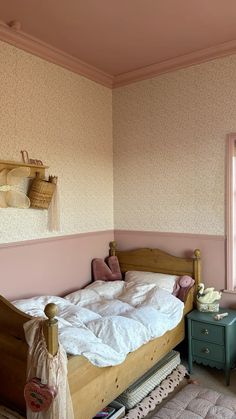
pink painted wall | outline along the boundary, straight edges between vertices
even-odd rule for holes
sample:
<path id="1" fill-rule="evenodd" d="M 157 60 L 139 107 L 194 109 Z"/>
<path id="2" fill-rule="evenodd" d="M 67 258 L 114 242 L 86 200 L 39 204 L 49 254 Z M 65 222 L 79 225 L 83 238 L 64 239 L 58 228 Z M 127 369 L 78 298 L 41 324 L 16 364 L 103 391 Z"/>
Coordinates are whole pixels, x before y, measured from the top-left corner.
<path id="1" fill-rule="evenodd" d="M 167 233 L 141 231 L 119 230 L 115 230 L 114 236 L 120 250 L 124 250 L 141 247 L 146 247 L 159 248 L 165 251 L 180 257 L 192 257 L 194 249 L 198 248 L 201 250 L 202 266 L 202 279 L 206 286 L 214 286 L 217 290 L 221 290 L 225 288 L 225 283 L 226 277 L 225 272 L 226 268 L 225 263 L 225 236 L 195 234 Z M 236 308 L 235 295 L 224 293 L 221 300 L 221 306 L 227 307 Z"/>
<path id="2" fill-rule="evenodd" d="M 25 298 L 37 295 L 64 295 L 72 290 L 79 289 L 91 281 L 91 260 L 96 257 L 107 257 L 110 241 L 115 239 L 120 250 L 142 247 L 156 247 L 180 257 L 191 256 L 194 249 L 200 248 L 202 257 L 202 274 L 203 282 L 208 286 L 212 285 L 219 290 L 225 288 L 225 236 L 217 236 L 139 231 L 115 230 L 114 234 L 110 231 L 97 232 L 54 238 L 21 242 L 0 246 L 0 259 L 1 271 L 0 294 L 11 300 L 19 298 Z M 235 294 L 224 293 L 220 304 L 224 307 L 236 308 Z"/>
<path id="3" fill-rule="evenodd" d="M 104 257 L 108 255 L 109 243 L 113 238 L 113 231 L 109 230 L 104 232 L 86 233 L 77 235 L 51 239 L 35 240 L 0 246 L 0 262 L 1 270 L 0 293 L 10 300 L 38 295 L 64 295 L 73 290 L 80 288 L 91 281 L 91 260 L 96 257 Z"/>

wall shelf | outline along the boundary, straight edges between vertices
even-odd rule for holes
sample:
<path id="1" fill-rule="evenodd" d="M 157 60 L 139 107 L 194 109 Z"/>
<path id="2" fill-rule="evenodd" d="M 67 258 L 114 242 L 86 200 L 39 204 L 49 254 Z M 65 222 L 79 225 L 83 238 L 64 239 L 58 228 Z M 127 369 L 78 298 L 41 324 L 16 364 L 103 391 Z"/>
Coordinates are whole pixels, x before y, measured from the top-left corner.
<path id="1" fill-rule="evenodd" d="M 17 167 L 29 167 L 30 169 L 30 177 L 35 177 L 37 172 L 38 172 L 40 177 L 43 178 L 45 178 L 45 170 L 49 168 L 48 166 L 31 164 L 20 162 L 10 161 L 0 160 L 0 171 L 4 169 L 8 169 L 9 170 L 13 169 Z"/>

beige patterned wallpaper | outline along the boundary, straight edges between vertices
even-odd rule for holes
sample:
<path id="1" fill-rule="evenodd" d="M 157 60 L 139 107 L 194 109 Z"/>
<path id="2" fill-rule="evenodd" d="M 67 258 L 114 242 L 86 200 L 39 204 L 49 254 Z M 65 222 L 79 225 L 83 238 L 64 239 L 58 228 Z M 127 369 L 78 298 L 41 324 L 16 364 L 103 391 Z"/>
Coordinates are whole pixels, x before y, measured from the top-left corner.
<path id="1" fill-rule="evenodd" d="M 21 160 L 20 150 L 27 149 L 30 157 L 39 159 L 51 168 L 46 174 L 56 174 L 59 178 L 60 203 L 61 211 L 61 231 L 57 233 L 48 233 L 47 228 L 47 211 L 30 209 L 26 210 L 9 208 L 0 210 L 0 243 L 54 236 L 80 233 L 84 232 L 105 230 L 113 228 L 113 193 L 112 94 L 111 90 L 16 48 L 0 41 L 0 153 L 1 159 L 10 160 Z"/>
<path id="2" fill-rule="evenodd" d="M 40 159 L 51 168 L 47 173 L 57 174 L 59 178 L 61 217 L 61 232 L 50 234 L 47 230 L 47 211 L 6 209 L 1 209 L 0 220 L 0 243 L 93 231 L 113 229 L 113 157 L 112 128 L 114 141 L 114 207 L 115 229 L 123 229 L 224 235 L 225 189 L 225 153 L 227 133 L 236 131 L 236 56 L 228 57 L 140 82 L 113 91 L 0 41 L 0 159 L 20 160 L 20 149 L 27 149 L 31 157 Z"/>
<path id="3" fill-rule="evenodd" d="M 114 216 L 116 229 L 146 230 L 223 235 L 225 231 L 225 168 L 226 134 L 236 131 L 236 56 L 234 55 L 164 75 L 114 90 L 113 95 L 114 179 L 114 197 L 115 203 Z"/>

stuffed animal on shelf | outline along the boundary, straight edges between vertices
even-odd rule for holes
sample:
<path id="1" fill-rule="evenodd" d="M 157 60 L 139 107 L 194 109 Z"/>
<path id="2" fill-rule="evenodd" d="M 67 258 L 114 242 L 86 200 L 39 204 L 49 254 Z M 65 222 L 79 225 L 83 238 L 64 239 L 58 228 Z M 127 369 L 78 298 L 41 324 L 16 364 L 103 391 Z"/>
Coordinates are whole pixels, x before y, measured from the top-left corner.
<path id="1" fill-rule="evenodd" d="M 203 283 L 199 283 L 198 288 L 197 296 L 197 300 L 198 302 L 207 304 L 212 303 L 217 300 L 220 300 L 222 293 L 218 291 L 215 291 L 214 287 L 208 288 L 205 289 L 205 287 Z"/>

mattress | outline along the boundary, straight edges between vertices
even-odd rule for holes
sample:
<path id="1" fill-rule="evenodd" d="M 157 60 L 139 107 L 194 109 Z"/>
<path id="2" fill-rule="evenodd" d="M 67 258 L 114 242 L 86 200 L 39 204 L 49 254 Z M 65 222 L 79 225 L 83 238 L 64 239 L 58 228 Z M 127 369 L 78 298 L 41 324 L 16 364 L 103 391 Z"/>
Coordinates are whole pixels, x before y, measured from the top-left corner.
<path id="1" fill-rule="evenodd" d="M 124 405 L 128 410 L 134 407 L 138 403 L 145 397 L 169 375 L 180 363 L 180 356 L 179 352 L 172 350 L 139 379 L 120 395 L 116 400 Z"/>

